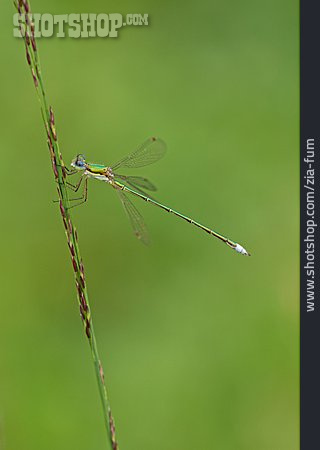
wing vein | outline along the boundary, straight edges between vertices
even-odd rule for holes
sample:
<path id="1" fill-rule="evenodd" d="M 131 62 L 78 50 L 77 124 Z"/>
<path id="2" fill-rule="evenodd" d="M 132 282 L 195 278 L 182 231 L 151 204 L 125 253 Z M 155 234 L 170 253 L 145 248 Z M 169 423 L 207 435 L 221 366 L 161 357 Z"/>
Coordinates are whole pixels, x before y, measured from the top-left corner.
<path id="1" fill-rule="evenodd" d="M 150 243 L 147 229 L 142 216 L 134 205 L 129 199 L 121 190 L 117 190 L 119 197 L 129 219 L 134 232 L 135 236 L 145 244 L 147 245 Z"/>
<path id="2" fill-rule="evenodd" d="M 110 168 L 114 171 L 121 167 L 132 168 L 137 168 L 152 164 L 156 162 L 163 157 L 166 151 L 166 144 L 161 138 L 151 137 L 143 143 L 134 151 L 122 159 Z"/>

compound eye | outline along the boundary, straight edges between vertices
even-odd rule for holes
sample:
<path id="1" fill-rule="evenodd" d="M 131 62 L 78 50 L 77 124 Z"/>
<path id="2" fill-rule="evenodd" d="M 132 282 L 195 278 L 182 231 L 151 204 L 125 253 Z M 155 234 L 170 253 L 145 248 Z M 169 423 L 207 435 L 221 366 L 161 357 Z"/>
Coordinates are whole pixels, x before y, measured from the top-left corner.
<path id="1" fill-rule="evenodd" d="M 77 158 L 76 165 L 79 167 L 84 167 L 85 163 L 84 164 L 84 159 L 83 155 L 78 155 Z"/>

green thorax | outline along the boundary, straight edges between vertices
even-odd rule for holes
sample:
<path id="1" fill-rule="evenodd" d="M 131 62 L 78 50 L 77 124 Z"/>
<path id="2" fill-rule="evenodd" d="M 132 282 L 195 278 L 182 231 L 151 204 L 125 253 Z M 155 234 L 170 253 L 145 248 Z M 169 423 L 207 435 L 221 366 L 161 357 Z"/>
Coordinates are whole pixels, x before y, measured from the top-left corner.
<path id="1" fill-rule="evenodd" d="M 101 164 L 87 163 L 87 168 L 90 172 L 100 174 L 104 174 L 106 172 L 107 166 Z"/>

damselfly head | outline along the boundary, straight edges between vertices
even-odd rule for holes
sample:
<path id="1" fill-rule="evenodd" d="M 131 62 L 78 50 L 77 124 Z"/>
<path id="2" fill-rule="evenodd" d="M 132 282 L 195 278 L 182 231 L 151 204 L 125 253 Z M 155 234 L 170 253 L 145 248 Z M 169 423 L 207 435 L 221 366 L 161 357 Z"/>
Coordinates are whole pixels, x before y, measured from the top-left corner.
<path id="1" fill-rule="evenodd" d="M 85 170 L 86 166 L 86 163 L 84 155 L 80 154 L 79 154 L 72 160 L 71 165 L 71 166 L 79 170 Z"/>

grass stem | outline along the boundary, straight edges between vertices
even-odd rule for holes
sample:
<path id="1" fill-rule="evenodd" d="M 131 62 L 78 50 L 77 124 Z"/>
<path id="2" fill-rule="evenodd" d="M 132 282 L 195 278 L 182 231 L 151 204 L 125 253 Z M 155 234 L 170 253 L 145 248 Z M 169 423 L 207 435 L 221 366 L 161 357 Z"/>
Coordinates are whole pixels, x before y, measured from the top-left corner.
<path id="1" fill-rule="evenodd" d="M 105 426 L 107 431 L 109 447 L 113 450 L 119 450 L 116 439 L 114 422 L 107 393 L 103 369 L 99 355 L 94 330 L 86 283 L 83 263 L 80 252 L 78 240 L 78 235 L 70 212 L 68 192 L 66 181 L 67 175 L 67 169 L 64 163 L 59 147 L 53 109 L 48 104 L 41 72 L 39 53 L 35 36 L 35 30 L 29 0 L 15 0 L 14 4 L 19 14 L 20 20 L 20 30 L 25 45 L 26 57 L 40 105 L 54 176 L 57 186 L 60 210 L 65 230 L 74 273 L 81 319 L 84 326 L 84 330 L 90 346 L 103 410 Z"/>

